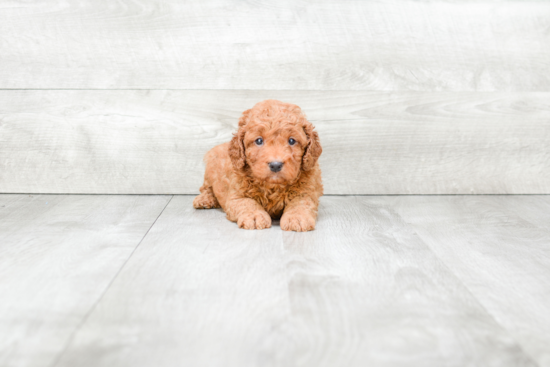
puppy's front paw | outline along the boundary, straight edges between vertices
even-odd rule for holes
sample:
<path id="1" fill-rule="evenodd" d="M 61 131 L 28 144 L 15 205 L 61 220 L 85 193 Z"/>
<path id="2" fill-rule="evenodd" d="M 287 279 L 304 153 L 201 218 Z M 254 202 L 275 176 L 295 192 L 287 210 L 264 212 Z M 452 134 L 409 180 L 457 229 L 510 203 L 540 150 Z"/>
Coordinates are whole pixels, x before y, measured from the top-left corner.
<path id="1" fill-rule="evenodd" d="M 263 229 L 271 227 L 271 218 L 267 212 L 258 210 L 251 213 L 247 213 L 242 215 L 238 218 L 237 225 L 238 223 L 239 228 L 248 229 Z"/>
<path id="2" fill-rule="evenodd" d="M 284 214 L 281 219 L 280 222 L 281 229 L 288 231 L 293 231 L 302 232 L 314 230 L 316 221 L 311 215 L 307 214 L 298 214 L 294 213 L 292 214 Z"/>
<path id="3" fill-rule="evenodd" d="M 220 206 L 217 200 L 213 195 L 202 193 L 195 198 L 193 202 L 193 205 L 195 209 L 204 209 L 219 208 Z"/>

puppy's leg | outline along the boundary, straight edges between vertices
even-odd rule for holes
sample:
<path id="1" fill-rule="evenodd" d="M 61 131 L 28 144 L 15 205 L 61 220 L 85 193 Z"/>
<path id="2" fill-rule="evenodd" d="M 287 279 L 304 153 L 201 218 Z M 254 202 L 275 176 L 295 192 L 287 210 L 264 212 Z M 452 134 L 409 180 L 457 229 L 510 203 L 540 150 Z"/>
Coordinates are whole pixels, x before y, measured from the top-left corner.
<path id="1" fill-rule="evenodd" d="M 252 199 L 248 198 L 239 198 L 227 201 L 225 210 L 227 214 L 227 218 L 231 221 L 236 222 L 240 228 L 249 229 L 263 229 L 271 227 L 271 217 L 263 208 L 259 203 Z"/>
<path id="2" fill-rule="evenodd" d="M 220 206 L 218 201 L 213 192 L 212 187 L 204 183 L 200 189 L 201 194 L 196 197 L 193 202 L 194 208 L 199 209 L 204 209 L 219 208 Z"/>
<path id="3" fill-rule="evenodd" d="M 314 230 L 316 222 L 317 215 L 318 201 L 307 195 L 303 195 L 295 198 L 286 206 L 280 221 L 281 230 L 290 231 L 296 231 L 301 232 Z"/>

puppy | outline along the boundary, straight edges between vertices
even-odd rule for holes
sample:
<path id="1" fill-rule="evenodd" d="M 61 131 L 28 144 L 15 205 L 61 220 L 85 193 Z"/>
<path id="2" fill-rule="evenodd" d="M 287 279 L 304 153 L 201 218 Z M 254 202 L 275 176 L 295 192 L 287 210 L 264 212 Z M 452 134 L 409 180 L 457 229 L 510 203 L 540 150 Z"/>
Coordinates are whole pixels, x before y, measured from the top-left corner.
<path id="1" fill-rule="evenodd" d="M 264 229 L 270 227 L 272 219 L 280 219 L 281 229 L 289 231 L 309 231 L 315 228 L 319 198 L 323 193 L 323 189 L 318 159 L 322 152 L 318 134 L 297 105 L 282 102 L 275 100 L 267 100 L 258 103 L 251 109 L 244 112 L 239 121 L 238 130 L 231 141 L 214 147 L 205 156 L 206 169 L 204 183 L 200 189 L 201 194 L 195 198 L 193 204 L 195 209 L 223 208 L 229 220 L 237 223 L 240 228 L 249 229 Z"/>

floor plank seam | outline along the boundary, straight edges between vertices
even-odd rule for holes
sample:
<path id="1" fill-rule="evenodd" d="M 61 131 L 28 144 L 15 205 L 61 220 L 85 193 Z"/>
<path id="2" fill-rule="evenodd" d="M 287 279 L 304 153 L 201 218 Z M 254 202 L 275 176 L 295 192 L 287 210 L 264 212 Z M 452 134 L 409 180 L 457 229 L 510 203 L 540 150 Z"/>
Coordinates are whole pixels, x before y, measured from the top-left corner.
<path id="1" fill-rule="evenodd" d="M 78 332 L 83 326 L 94 311 L 104 296 L 108 291 L 112 285 L 133 255 L 138 248 L 147 236 L 150 231 L 154 226 L 160 217 L 173 199 L 174 195 L 172 195 L 164 207 L 148 229 L 122 265 L 93 305 L 83 318 L 79 325 L 75 329 L 68 338 L 66 343 L 62 350 L 58 355 L 53 361 L 50 367 L 54 367 L 58 364 L 62 357 L 66 352 L 72 341 Z"/>

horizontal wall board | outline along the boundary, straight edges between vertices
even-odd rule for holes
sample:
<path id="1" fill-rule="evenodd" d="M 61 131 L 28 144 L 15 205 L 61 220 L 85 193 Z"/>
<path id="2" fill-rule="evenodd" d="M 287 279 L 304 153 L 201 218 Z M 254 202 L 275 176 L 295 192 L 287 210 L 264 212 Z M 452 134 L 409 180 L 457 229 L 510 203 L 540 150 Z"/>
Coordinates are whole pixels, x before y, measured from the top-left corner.
<path id="1" fill-rule="evenodd" d="M 550 1 L 338 1 L 334 0 L 266 1 L 205 0 L 196 2 L 135 0 L 32 1 L 4 0 L 0 5 L 0 88 L 157 89 L 369 90 L 470 91 L 550 91 Z"/>
<path id="2" fill-rule="evenodd" d="M 271 91 L 86 91 L 0 91 L 0 192 L 21 193 L 198 194 L 204 171 L 202 157 L 211 148 L 230 139 L 242 112 L 264 98 L 274 98 L 299 104 L 319 131 L 324 150 L 320 160 L 326 194 L 491 194 L 550 193 L 550 93 L 445 92 Z"/>

